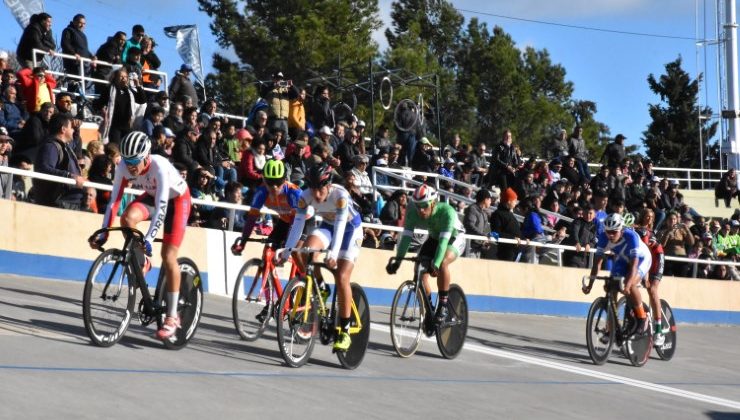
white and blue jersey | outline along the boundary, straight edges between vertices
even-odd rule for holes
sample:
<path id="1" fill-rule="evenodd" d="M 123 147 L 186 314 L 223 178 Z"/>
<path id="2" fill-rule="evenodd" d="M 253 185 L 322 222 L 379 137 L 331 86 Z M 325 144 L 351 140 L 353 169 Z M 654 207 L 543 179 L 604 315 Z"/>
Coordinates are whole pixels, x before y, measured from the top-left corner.
<path id="1" fill-rule="evenodd" d="M 634 258 L 638 258 L 638 274 L 641 280 L 649 273 L 652 262 L 651 254 L 647 245 L 641 240 L 639 235 L 633 230 L 629 228 L 625 228 L 622 232 L 622 236 L 618 242 L 614 243 L 610 242 L 604 230 L 598 233 L 596 256 L 603 256 L 606 251 L 611 251 L 614 255 L 614 262 L 611 271 L 611 275 L 628 277 L 630 263 Z"/>

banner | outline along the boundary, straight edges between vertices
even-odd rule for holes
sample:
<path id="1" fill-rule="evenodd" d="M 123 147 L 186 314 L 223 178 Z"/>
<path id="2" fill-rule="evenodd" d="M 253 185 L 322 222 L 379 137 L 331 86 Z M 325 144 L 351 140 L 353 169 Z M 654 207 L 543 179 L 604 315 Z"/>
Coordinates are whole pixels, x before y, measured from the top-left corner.
<path id="1" fill-rule="evenodd" d="M 43 0 L 4 0 L 5 5 L 9 8 L 16 20 L 23 29 L 28 25 L 30 18 L 33 14 L 37 14 L 43 12 L 45 8 Z"/>
<path id="2" fill-rule="evenodd" d="M 176 39 L 176 48 L 184 63 L 189 64 L 193 69 L 193 73 L 197 80 L 204 86 L 204 79 L 203 70 L 201 62 L 198 30 L 196 25 L 177 25 L 163 28 L 166 36 Z"/>

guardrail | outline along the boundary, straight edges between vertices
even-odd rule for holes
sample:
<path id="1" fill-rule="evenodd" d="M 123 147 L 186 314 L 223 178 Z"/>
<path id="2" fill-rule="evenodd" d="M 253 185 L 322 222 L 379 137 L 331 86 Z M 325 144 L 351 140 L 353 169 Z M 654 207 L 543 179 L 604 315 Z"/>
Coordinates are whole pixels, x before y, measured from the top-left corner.
<path id="1" fill-rule="evenodd" d="M 694 189 L 692 184 L 699 183 L 701 189 L 713 189 L 716 183 L 720 181 L 721 175 L 725 173 L 727 170 L 709 169 L 675 168 L 663 167 L 653 167 L 654 173 L 661 178 L 667 178 L 672 181 L 675 180 L 682 184 L 681 187 L 690 190 Z M 685 177 L 668 176 L 668 173 L 685 173 Z M 589 163 L 588 166 L 592 168 L 599 168 L 603 165 L 595 163 Z M 712 174 L 719 174 L 719 177 L 711 177 Z M 665 174 L 661 177 L 659 173 Z"/>
<path id="2" fill-rule="evenodd" d="M 577 251 L 574 246 L 536 242 L 527 240 L 510 239 L 502 238 L 497 239 L 490 237 L 476 235 L 462 234 L 466 240 L 482 241 L 494 244 L 512 244 L 526 248 L 532 247 L 555 250 L 557 257 L 557 265 L 563 267 L 563 251 Z M 61 177 L 8 167 L 0 166 L 0 173 L 6 173 L 17 176 L 24 176 L 71 185 L 77 184 L 73 179 Z M 723 265 L 735 267 L 740 267 L 740 263 L 735 263 L 727 261 L 718 261 L 666 256 L 665 260 L 685 262 L 693 265 L 693 276 L 696 277 L 699 265 Z M 233 229 L 233 221 L 236 209 L 247 211 L 252 207 L 238 204 L 205 201 L 197 199 L 192 199 L 193 204 L 211 206 L 230 209 L 231 211 L 228 231 Z M 363 228 L 395 232 L 401 232 L 405 229 L 400 227 L 370 223 L 362 223 Z M 83 186 L 112 192 L 112 186 L 86 181 Z M 137 195 L 142 194 L 141 190 L 126 188 L 125 192 Z M 595 249 L 590 249 L 589 267 L 592 266 Z M 261 213 L 276 215 L 277 213 L 269 209 L 263 208 Z M 536 252 L 530 252 L 534 259 L 528 263 L 538 263 Z M 427 234 L 427 230 L 415 229 L 414 233 Z M 580 252 L 586 252 L 582 248 Z"/>
<path id="3" fill-rule="evenodd" d="M 93 60 L 88 58 L 80 57 L 79 59 L 72 55 L 56 52 L 53 55 L 46 51 L 38 49 L 33 49 L 33 63 L 34 67 L 38 66 L 40 60 L 37 59 L 37 55 L 43 56 L 48 56 L 52 58 L 69 59 L 78 61 L 89 64 L 89 66 L 83 65 L 79 66 L 79 73 L 77 74 L 55 71 L 47 68 L 47 72 L 57 76 L 61 76 L 80 81 L 80 85 L 81 93 L 86 96 L 96 97 L 100 94 L 87 94 L 87 82 L 109 84 L 109 80 L 98 79 L 85 74 L 85 68 L 91 69 L 93 66 L 98 66 L 109 67 L 113 70 L 120 68 L 122 64 L 114 64 L 100 60 Z M 155 75 L 159 76 L 162 81 L 161 89 L 156 89 L 144 87 L 144 90 L 150 92 L 158 92 L 159 90 L 168 91 L 168 77 L 166 73 L 160 71 L 150 70 L 146 69 L 143 73 Z"/>

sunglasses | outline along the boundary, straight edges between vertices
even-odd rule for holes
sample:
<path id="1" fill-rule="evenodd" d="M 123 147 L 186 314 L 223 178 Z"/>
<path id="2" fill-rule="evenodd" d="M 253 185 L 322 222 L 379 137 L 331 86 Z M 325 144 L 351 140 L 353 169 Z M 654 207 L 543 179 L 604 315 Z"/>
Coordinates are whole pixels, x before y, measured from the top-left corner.
<path id="1" fill-rule="evenodd" d="M 266 185 L 271 186 L 279 186 L 283 184 L 284 182 L 285 181 L 281 178 L 264 178 L 264 181 Z"/>
<path id="2" fill-rule="evenodd" d="M 141 158 L 130 158 L 128 159 L 124 158 L 123 160 L 126 166 L 135 166 L 139 164 L 142 160 Z"/>
<path id="3" fill-rule="evenodd" d="M 427 202 L 415 203 L 417 208 L 420 209 L 426 209 L 430 207 L 432 203 L 432 201 L 425 201 Z"/>
<path id="4" fill-rule="evenodd" d="M 606 230 L 605 233 L 608 236 L 614 236 L 620 232 L 619 230 Z"/>

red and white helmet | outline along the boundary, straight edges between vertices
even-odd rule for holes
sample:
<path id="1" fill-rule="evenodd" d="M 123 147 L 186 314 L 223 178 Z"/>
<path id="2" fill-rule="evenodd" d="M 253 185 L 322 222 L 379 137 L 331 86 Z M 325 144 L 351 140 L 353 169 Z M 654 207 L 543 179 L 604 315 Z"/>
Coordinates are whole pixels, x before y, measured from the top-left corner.
<path id="1" fill-rule="evenodd" d="M 418 204 L 436 201 L 438 197 L 438 193 L 433 187 L 423 184 L 417 188 L 412 195 L 413 202 Z"/>

